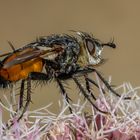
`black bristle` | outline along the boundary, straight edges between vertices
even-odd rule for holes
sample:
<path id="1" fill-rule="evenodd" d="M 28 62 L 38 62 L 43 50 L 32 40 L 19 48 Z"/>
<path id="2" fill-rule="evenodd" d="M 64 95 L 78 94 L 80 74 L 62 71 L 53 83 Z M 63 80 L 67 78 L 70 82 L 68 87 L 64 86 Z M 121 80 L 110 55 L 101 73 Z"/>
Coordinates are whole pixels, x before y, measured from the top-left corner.
<path id="1" fill-rule="evenodd" d="M 8 86 L 12 83 L 10 81 L 6 80 L 1 76 L 0 77 L 0 88 L 8 88 Z"/>

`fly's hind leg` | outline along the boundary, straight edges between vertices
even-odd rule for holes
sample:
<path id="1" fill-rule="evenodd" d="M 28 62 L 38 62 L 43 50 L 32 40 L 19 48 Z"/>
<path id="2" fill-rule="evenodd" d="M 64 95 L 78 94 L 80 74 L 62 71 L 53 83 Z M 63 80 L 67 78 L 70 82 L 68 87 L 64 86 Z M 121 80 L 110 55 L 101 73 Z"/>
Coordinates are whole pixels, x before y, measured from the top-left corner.
<path id="1" fill-rule="evenodd" d="M 17 119 L 16 121 L 19 122 L 21 118 L 22 118 L 28 107 L 31 100 L 31 78 L 29 77 L 25 80 L 27 80 L 27 94 L 25 106 L 24 106 L 22 111 L 20 115 Z M 14 124 L 14 122 L 11 123 L 11 124 L 7 126 L 7 129 L 10 129 Z M 21 98 L 22 102 L 22 106 L 23 105 L 23 101 Z M 22 96 L 22 95 L 21 94 L 21 96 Z"/>
<path id="2" fill-rule="evenodd" d="M 21 81 L 20 91 L 19 98 L 18 107 L 16 111 L 17 113 L 20 109 L 21 111 L 22 106 L 23 108 L 23 103 L 24 99 L 23 101 L 24 97 L 24 93 L 25 83 L 25 79 Z"/>
<path id="3" fill-rule="evenodd" d="M 31 80 L 30 75 L 27 79 L 27 94 L 25 106 L 24 106 L 21 114 L 17 121 L 19 121 L 23 116 L 25 112 L 26 112 L 29 105 L 31 101 Z"/>
<path id="4" fill-rule="evenodd" d="M 49 76 L 43 73 L 35 72 L 31 72 L 28 77 L 25 81 L 23 79 L 21 86 L 22 87 L 20 92 L 21 96 L 20 94 L 20 99 L 19 103 L 21 108 L 23 107 L 23 109 L 20 115 L 17 119 L 17 122 L 19 122 L 23 116 L 27 109 L 31 101 L 31 80 L 40 80 L 47 81 L 51 78 L 47 77 Z M 24 86 L 26 80 L 27 82 L 27 91 L 26 102 L 24 106 L 23 105 L 23 100 Z M 14 122 L 12 122 L 8 127 L 7 125 L 7 129 L 10 129 L 14 124 Z"/>
<path id="5" fill-rule="evenodd" d="M 43 73 L 35 72 L 31 72 L 28 77 L 27 80 L 27 93 L 26 102 L 24 107 L 22 113 L 18 119 L 18 121 L 22 118 L 28 107 L 30 102 L 31 102 L 31 80 L 43 80 L 48 81 L 49 78 L 47 77 L 49 76 Z"/>
<path id="6" fill-rule="evenodd" d="M 19 104 L 19 109 L 18 107 L 19 111 L 23 106 L 23 102 L 24 94 L 25 80 L 22 80 L 21 83 L 20 91 Z"/>

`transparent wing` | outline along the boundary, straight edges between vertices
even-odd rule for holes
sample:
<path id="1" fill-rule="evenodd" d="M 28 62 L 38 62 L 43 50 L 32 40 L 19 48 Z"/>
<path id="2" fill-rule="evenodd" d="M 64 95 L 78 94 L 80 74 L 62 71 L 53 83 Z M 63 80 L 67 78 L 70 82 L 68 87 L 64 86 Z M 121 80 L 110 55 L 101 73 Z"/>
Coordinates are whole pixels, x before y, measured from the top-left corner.
<path id="1" fill-rule="evenodd" d="M 10 61 L 4 64 L 3 68 L 8 68 L 14 65 L 21 64 L 21 63 L 29 61 L 38 57 L 42 57 L 43 58 L 45 54 L 45 57 L 55 54 L 56 54 L 62 51 L 62 49 L 59 45 L 59 47 L 49 48 L 45 50 L 36 48 L 33 48 L 26 51 L 26 50 L 21 51 L 20 53 L 18 52 L 16 57 L 14 58 Z"/>
<path id="2" fill-rule="evenodd" d="M 7 56 L 11 54 L 11 52 L 7 52 L 9 53 L 0 54 L 0 58 L 1 57 Z"/>

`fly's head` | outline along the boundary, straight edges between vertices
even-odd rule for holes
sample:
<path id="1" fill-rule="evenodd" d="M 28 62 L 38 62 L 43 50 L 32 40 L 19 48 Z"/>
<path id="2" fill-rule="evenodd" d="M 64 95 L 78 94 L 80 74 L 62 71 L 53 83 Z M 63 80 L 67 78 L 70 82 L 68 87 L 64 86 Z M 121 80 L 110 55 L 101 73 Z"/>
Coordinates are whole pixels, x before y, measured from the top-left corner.
<path id="1" fill-rule="evenodd" d="M 88 65 L 97 65 L 102 63 L 104 59 L 102 59 L 101 54 L 105 45 L 106 46 L 113 48 L 116 48 L 116 46 L 113 42 L 103 43 L 99 40 L 96 39 L 91 35 L 87 33 L 83 32 L 77 32 L 77 34 L 81 37 L 80 41 L 82 49 L 84 48 L 85 54 L 86 54 L 87 62 Z"/>

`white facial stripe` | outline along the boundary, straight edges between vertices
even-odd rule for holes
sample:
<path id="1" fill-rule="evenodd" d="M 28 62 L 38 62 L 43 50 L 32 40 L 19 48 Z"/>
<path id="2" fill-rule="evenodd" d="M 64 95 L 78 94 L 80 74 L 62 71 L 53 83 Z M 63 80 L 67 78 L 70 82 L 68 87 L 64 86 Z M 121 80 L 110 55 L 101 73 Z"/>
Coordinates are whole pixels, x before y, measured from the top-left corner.
<path id="1" fill-rule="evenodd" d="M 102 47 L 98 48 L 100 47 L 96 47 L 95 55 L 98 56 L 100 56 L 103 49 L 103 47 L 101 48 Z"/>
<path id="2" fill-rule="evenodd" d="M 89 64 L 91 64 L 95 65 L 100 63 L 101 62 L 101 58 L 99 58 L 99 57 L 95 59 L 94 57 L 90 56 L 89 57 Z"/>

